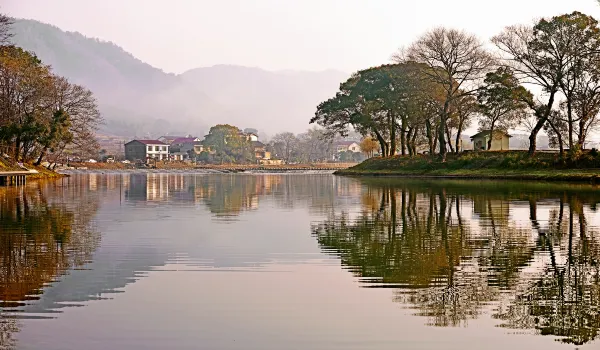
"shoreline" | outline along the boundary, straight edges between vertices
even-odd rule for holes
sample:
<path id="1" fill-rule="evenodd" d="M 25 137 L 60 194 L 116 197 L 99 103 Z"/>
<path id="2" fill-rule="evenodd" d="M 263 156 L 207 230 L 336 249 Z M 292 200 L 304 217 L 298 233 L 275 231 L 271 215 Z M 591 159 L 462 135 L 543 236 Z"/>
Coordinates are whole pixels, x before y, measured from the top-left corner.
<path id="1" fill-rule="evenodd" d="M 414 157 L 398 156 L 387 158 L 372 158 L 351 168 L 338 170 L 333 174 L 341 176 L 364 177 L 392 177 L 422 179 L 474 179 L 509 180 L 563 182 L 575 182 L 600 183 L 600 162 L 594 158 L 589 158 L 582 164 L 568 166 L 560 163 L 554 155 L 546 154 L 540 154 L 530 157 L 523 152 L 475 152 L 467 154 L 450 155 L 445 163 L 423 156 Z"/>
<path id="2" fill-rule="evenodd" d="M 536 181 L 563 182 L 577 182 L 600 183 L 600 169 L 596 170 L 595 173 L 575 174 L 558 170 L 551 170 L 552 174 L 548 174 L 548 171 L 540 172 L 528 172 L 503 174 L 491 168 L 490 174 L 480 173 L 444 174 L 427 174 L 409 173 L 389 171 L 367 171 L 345 170 L 335 171 L 333 175 L 353 177 L 380 177 L 417 179 L 452 179 L 475 180 L 513 180 Z M 577 171 L 581 169 L 574 169 L 571 171 Z"/>

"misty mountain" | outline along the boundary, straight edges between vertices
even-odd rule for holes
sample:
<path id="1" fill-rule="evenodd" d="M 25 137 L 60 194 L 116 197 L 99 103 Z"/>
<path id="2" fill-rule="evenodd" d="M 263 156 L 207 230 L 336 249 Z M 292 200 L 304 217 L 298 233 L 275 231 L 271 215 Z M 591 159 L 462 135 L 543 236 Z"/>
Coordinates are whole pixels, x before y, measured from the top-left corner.
<path id="1" fill-rule="evenodd" d="M 16 20 L 13 28 L 15 44 L 33 52 L 45 63 L 51 65 L 55 73 L 69 78 L 72 82 L 83 85 L 93 91 L 97 98 L 106 123 L 104 132 L 127 137 L 163 134 L 169 132 L 183 132 L 201 135 L 211 126 L 218 123 L 229 123 L 243 128 L 252 127 L 271 134 L 281 131 L 301 132 L 306 129 L 318 103 L 334 95 L 340 83 L 347 78 L 347 74 L 336 71 L 311 72 L 297 71 L 268 71 L 256 68 L 223 65 L 193 69 L 179 75 L 166 73 L 138 59 L 115 44 L 86 37 L 78 33 L 64 31 L 54 26 L 31 20 Z"/>

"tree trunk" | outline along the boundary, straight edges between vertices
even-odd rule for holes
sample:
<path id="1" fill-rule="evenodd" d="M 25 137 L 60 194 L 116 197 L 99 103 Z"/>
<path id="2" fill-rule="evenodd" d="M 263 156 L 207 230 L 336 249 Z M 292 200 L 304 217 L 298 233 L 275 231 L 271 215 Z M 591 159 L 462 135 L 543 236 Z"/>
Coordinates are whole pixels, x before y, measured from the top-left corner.
<path id="1" fill-rule="evenodd" d="M 389 156 L 394 156 L 396 151 L 396 135 L 395 118 L 392 112 L 390 110 L 388 113 L 390 125 L 390 143 Z"/>
<path id="2" fill-rule="evenodd" d="M 559 149 L 559 153 L 561 157 L 564 155 L 564 149 L 563 140 L 562 136 L 559 131 L 552 122 L 548 121 L 549 124 L 552 129 L 555 133 L 557 138 L 558 138 Z"/>
<path id="3" fill-rule="evenodd" d="M 445 136 L 447 125 L 447 120 L 449 116 L 450 100 L 450 91 L 454 90 L 451 83 L 448 92 L 440 118 L 440 123 L 438 132 L 439 136 L 439 144 L 440 158 L 442 162 L 446 162 L 446 152 L 447 154 Z"/>
<path id="4" fill-rule="evenodd" d="M 415 128 L 413 132 L 411 142 L 410 140 L 411 146 L 411 147 L 413 154 L 411 155 L 415 156 L 417 155 L 416 140 L 418 133 L 418 128 Z"/>
<path id="5" fill-rule="evenodd" d="M 19 135 L 16 139 L 15 144 L 14 157 L 15 161 L 19 161 L 19 158 L 21 150 L 21 140 Z"/>
<path id="6" fill-rule="evenodd" d="M 36 166 L 38 166 L 40 165 L 42 161 L 44 156 L 46 155 L 47 150 L 46 146 L 40 153 L 40 154 L 37 161 L 33 164 Z"/>
<path id="7" fill-rule="evenodd" d="M 462 147 L 461 136 L 463 125 L 463 121 L 461 117 L 457 131 L 456 137 L 455 141 L 456 139 L 455 147 L 456 145 L 456 152 L 457 154 L 461 152 L 462 151 Z"/>
<path id="8" fill-rule="evenodd" d="M 378 131 L 374 129 L 373 131 L 375 134 L 377 139 L 380 144 L 381 150 L 381 155 L 382 157 L 386 157 L 387 156 L 386 152 L 387 144 L 384 139 Z"/>
<path id="9" fill-rule="evenodd" d="M 539 132 L 542 128 L 548 119 L 552 108 L 554 103 L 556 91 L 556 83 L 551 90 L 549 100 L 547 105 L 541 116 L 538 119 L 538 121 L 532 130 L 530 136 L 529 135 L 530 145 L 528 151 L 529 155 L 534 155 L 537 148 L 537 136 Z"/>
<path id="10" fill-rule="evenodd" d="M 448 142 L 448 146 L 449 146 L 451 153 L 455 153 L 454 147 L 452 146 L 451 141 L 451 135 L 448 127 L 446 127 L 446 134 Z"/>
<path id="11" fill-rule="evenodd" d="M 442 162 L 446 162 L 446 152 L 447 154 L 446 145 L 445 135 L 446 133 L 446 125 L 447 121 L 446 114 L 448 112 L 444 111 L 442 116 L 440 120 L 440 124 L 438 130 L 439 153 L 440 158 Z M 449 107 L 444 107 L 445 110 Z"/>
<path id="12" fill-rule="evenodd" d="M 435 150 L 434 140 L 432 131 L 432 127 L 430 122 L 428 119 L 426 122 L 426 135 L 428 139 L 429 149 L 429 154 L 432 155 L 434 154 Z"/>
<path id="13" fill-rule="evenodd" d="M 574 144 L 573 139 L 573 135 L 574 131 L 573 128 L 572 107 L 571 99 L 570 96 L 567 100 L 567 107 L 568 127 L 568 133 L 569 149 L 573 149 Z"/>
<path id="14" fill-rule="evenodd" d="M 494 135 L 494 131 L 495 127 L 494 123 L 491 124 L 490 133 L 490 137 L 487 143 L 487 149 L 488 151 L 491 150 L 492 146 L 493 139 Z"/>
<path id="15" fill-rule="evenodd" d="M 407 140 L 406 121 L 406 116 L 402 116 L 401 121 L 401 155 L 406 155 Z M 409 153 L 410 155 L 410 151 L 409 149 Z M 409 132 L 410 134 L 410 129 Z"/>
<path id="16" fill-rule="evenodd" d="M 405 140 L 401 141 L 405 144 L 408 151 L 408 155 L 411 156 L 412 156 L 412 150 L 410 142 L 413 129 L 411 128 L 406 132 L 406 136 L 402 138 Z M 406 154 L 404 148 L 404 146 L 402 150 L 402 155 L 404 155 Z M 404 135 L 404 130 L 403 133 Z"/>

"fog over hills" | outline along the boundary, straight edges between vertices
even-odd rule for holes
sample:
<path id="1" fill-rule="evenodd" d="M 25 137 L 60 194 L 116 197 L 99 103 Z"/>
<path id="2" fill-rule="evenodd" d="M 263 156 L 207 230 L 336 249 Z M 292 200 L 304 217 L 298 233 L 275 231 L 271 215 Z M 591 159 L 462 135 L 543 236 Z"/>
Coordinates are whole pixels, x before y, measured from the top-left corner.
<path id="1" fill-rule="evenodd" d="M 178 75 L 170 74 L 143 62 L 113 43 L 86 37 L 78 33 L 63 31 L 57 27 L 32 20 L 16 20 L 13 26 L 15 44 L 36 53 L 43 62 L 52 66 L 55 73 L 69 78 L 72 82 L 83 85 L 93 91 L 98 100 L 102 114 L 106 120 L 105 132 L 125 137 L 144 136 L 148 134 L 181 133 L 204 134 L 213 124 L 228 123 L 244 128 L 251 127 L 270 134 L 282 131 L 302 132 L 309 127 L 308 120 L 312 117 L 318 103 L 334 95 L 340 83 L 348 77 L 347 73 L 331 70 L 319 72 L 295 71 L 268 71 L 258 68 L 224 65 L 193 69 Z"/>

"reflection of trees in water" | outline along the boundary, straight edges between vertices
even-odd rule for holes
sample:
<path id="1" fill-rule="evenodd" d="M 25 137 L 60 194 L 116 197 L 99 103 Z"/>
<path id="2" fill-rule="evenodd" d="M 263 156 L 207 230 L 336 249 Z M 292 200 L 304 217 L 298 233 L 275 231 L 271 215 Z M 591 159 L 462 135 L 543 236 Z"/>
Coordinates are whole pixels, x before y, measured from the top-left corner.
<path id="1" fill-rule="evenodd" d="M 198 177 L 195 181 L 192 188 L 198 198 L 202 198 L 205 204 L 211 212 L 219 216 L 232 216 L 239 215 L 242 211 L 257 209 L 260 196 L 267 196 L 277 189 L 281 182 L 281 176 L 255 176 L 233 175 L 222 175 L 220 176 L 208 176 Z"/>
<path id="2" fill-rule="evenodd" d="M 14 317 L 0 317 L 0 350 L 16 349 L 16 340 L 14 335 L 20 331 L 17 321 Z"/>
<path id="3" fill-rule="evenodd" d="M 492 302 L 499 304 L 494 316 L 502 320 L 505 327 L 537 330 L 542 334 L 558 335 L 567 342 L 582 344 L 596 339 L 600 327 L 599 234 L 589 229 L 585 216 L 583 203 L 579 196 L 567 192 L 537 191 L 519 191 L 509 196 L 507 192 L 495 193 L 484 188 L 468 191 L 441 184 L 387 186 L 366 186 L 361 198 L 362 210 L 358 216 L 351 218 L 349 213 L 332 213 L 327 220 L 313 227 L 313 233 L 324 250 L 340 257 L 343 264 L 369 287 L 396 287 L 395 300 L 416 309 L 416 315 L 428 316 L 428 324 L 436 326 L 456 326 L 478 316 L 486 305 Z M 510 221 L 510 207 L 517 205 L 512 199 L 529 202 L 532 231 L 527 228 L 520 228 Z M 559 198 L 550 212 L 548 223 L 540 226 L 537 217 L 537 203 L 543 198 Z M 477 223 L 462 216 L 466 207 L 477 219 Z"/>
<path id="4" fill-rule="evenodd" d="M 239 215 L 245 211 L 254 210 L 258 208 L 262 200 L 267 199 L 272 200 L 278 207 L 291 209 L 299 205 L 308 207 L 312 214 L 320 214 L 329 212 L 336 201 L 360 195 L 361 183 L 341 178 L 335 178 L 330 175 L 291 175 L 269 174 L 257 175 L 241 174 L 199 175 L 167 174 L 132 174 L 122 179 L 125 197 L 129 201 L 161 201 L 182 202 L 202 202 L 210 212 L 219 217 L 231 218 Z"/>
<path id="5" fill-rule="evenodd" d="M 45 286 L 58 278 L 70 269 L 78 267 L 91 260 L 92 255 L 99 243 L 100 238 L 99 233 L 91 229 L 90 222 L 98 207 L 98 201 L 89 195 L 71 192 L 76 190 L 69 187 L 61 187 L 56 184 L 46 184 L 36 183 L 22 188 L 10 187 L 0 188 L 0 273 L 0 297 L 2 309 L 7 312 L 39 298 Z M 0 348 L 10 343 L 12 338 L 11 333 L 18 329 L 16 320 L 10 315 L 2 315 L 0 322 Z"/>
<path id="6" fill-rule="evenodd" d="M 193 179 L 190 188 L 205 204 L 211 212 L 219 216 L 236 216 L 244 211 L 257 209 L 262 198 L 271 198 L 279 207 L 292 208 L 299 203 L 308 203 L 309 208 L 314 212 L 322 213 L 330 210 L 337 196 L 343 196 L 353 192 L 359 194 L 360 185 L 350 181 L 336 181 L 330 176 L 259 175 L 235 175 L 199 176 Z"/>

